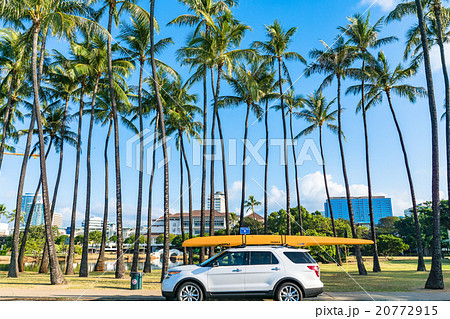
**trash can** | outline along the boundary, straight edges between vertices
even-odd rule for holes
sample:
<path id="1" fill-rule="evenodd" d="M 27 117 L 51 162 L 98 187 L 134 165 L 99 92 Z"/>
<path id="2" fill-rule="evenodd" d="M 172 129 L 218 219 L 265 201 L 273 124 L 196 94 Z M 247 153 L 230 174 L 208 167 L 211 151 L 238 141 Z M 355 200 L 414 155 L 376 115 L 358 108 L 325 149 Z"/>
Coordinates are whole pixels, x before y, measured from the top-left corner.
<path id="1" fill-rule="evenodd" d="M 141 290 L 142 288 L 142 279 L 144 274 L 140 272 L 132 272 L 131 275 L 131 290 Z"/>

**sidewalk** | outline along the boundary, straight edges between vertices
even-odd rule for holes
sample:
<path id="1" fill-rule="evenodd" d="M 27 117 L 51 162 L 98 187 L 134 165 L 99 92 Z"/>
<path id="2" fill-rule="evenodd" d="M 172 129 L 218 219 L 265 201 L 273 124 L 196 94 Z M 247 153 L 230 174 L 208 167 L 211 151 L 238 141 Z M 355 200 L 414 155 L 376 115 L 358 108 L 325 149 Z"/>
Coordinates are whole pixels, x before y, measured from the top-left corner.
<path id="1" fill-rule="evenodd" d="M 38 289 L 0 288 L 0 301 L 5 300 L 114 300 L 137 301 L 161 301 L 165 300 L 161 295 L 160 290 L 139 290 L 117 289 L 91 289 L 87 290 L 75 289 Z M 450 301 L 450 293 L 445 291 L 422 291 L 418 292 L 369 292 L 370 296 L 363 292 L 325 292 L 319 297 L 305 299 L 309 301 L 369 301 L 373 300 L 380 301 Z"/>

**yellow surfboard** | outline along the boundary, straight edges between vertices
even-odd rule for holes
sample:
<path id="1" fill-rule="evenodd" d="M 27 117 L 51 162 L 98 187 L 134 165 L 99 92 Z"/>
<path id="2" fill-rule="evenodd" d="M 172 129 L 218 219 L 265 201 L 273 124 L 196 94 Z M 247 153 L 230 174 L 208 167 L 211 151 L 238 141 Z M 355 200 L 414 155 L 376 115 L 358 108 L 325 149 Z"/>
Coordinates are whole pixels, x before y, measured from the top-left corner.
<path id="1" fill-rule="evenodd" d="M 211 247 L 215 246 L 232 247 L 246 245 L 284 245 L 297 247 L 301 247 L 325 245 L 354 245 L 373 244 L 372 240 L 348 238 L 336 237 L 306 236 L 280 235 L 231 235 L 227 236 L 198 237 L 186 240 L 183 244 L 183 247 Z"/>

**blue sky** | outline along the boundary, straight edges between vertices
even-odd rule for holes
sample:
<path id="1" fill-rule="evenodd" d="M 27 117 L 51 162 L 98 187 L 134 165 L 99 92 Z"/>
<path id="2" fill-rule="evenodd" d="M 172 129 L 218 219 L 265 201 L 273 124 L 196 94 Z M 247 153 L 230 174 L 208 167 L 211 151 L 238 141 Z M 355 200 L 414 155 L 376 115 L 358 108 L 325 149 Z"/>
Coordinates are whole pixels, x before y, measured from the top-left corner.
<path id="1" fill-rule="evenodd" d="M 241 47 L 248 47 L 254 40 L 265 40 L 264 25 L 279 19 L 286 28 L 299 27 L 289 50 L 301 53 L 311 63 L 307 53 L 313 48 L 322 48 L 321 39 L 330 45 L 338 34 L 337 26 L 347 24 L 347 17 L 357 12 L 364 13 L 371 6 L 371 21 L 375 22 L 393 8 L 395 0 L 379 1 L 373 4 L 371 0 L 353 1 L 297 1 L 241 0 L 240 6 L 234 10 L 235 17 L 252 27 L 252 31 L 247 33 Z M 395 215 L 402 215 L 404 209 L 410 207 L 409 189 L 398 139 L 392 119 L 386 104 L 381 104 L 368 112 L 372 181 L 373 193 L 391 197 Z M 418 202 L 429 200 L 431 195 L 431 154 L 429 114 L 427 100 L 422 98 L 414 104 L 395 97 L 393 101 L 404 136 L 409 156 Z M 362 119 L 360 114 L 355 114 L 356 97 L 343 95 L 343 127 L 346 137 L 345 149 L 349 178 L 353 195 L 366 196 L 366 183 Z M 238 212 L 240 203 L 242 145 L 241 140 L 244 129 L 245 111 L 243 106 L 221 111 L 227 150 L 230 139 L 237 140 L 237 165 L 228 166 L 228 177 L 231 211 Z M 189 75 L 189 69 L 178 65 L 175 54 L 176 50 L 184 45 L 190 32 L 189 28 L 166 27 L 166 23 L 187 10 L 175 0 L 157 1 L 156 17 L 162 29 L 158 37 L 172 37 L 175 43 L 160 58 L 178 70 L 185 80 Z M 325 197 L 321 168 L 313 159 L 299 166 L 302 205 L 311 211 L 322 210 Z M 134 225 L 136 211 L 138 170 L 126 165 L 126 141 L 134 136 L 128 130 L 120 128 L 122 172 L 122 191 L 125 226 Z M 96 126 L 94 130 L 93 149 L 93 194 L 91 210 L 93 216 L 103 216 L 103 150 L 107 127 Z M 75 162 L 75 148 L 66 146 L 61 186 L 55 211 L 63 215 L 63 224 L 68 225 L 70 220 Z M 344 192 L 337 137 L 329 132 L 325 132 L 324 145 L 331 196 L 343 196 Z M 14 209 L 21 158 L 13 156 L 6 156 L 0 174 L 0 203 L 4 203 L 10 211 Z M 269 209 L 274 212 L 284 205 L 284 169 L 279 163 L 280 147 L 273 146 L 269 163 Z M 382 36 L 396 35 L 400 41 L 382 48 L 393 66 L 402 61 L 404 35 L 409 26 L 416 21 L 413 17 L 383 27 Z M 308 95 L 317 89 L 323 77 L 317 74 L 308 78 L 302 76 L 306 66 L 299 63 L 290 63 L 289 67 L 296 94 Z M 179 170 L 178 153 L 172 140 L 169 144 L 172 159 L 170 163 L 170 192 L 171 212 L 178 212 L 179 202 Z M 246 194 L 263 200 L 263 168 L 254 158 L 248 166 Z M 435 48 L 432 52 L 432 62 L 439 117 L 443 111 L 443 84 L 438 53 Z M 86 181 L 85 169 L 86 165 L 85 151 L 83 148 L 79 190 L 77 224 L 81 223 L 84 214 Z M 163 200 L 163 168 L 156 171 L 154 194 L 154 218 L 162 214 Z M 39 160 L 30 159 L 25 186 L 25 192 L 34 192 L 39 174 Z M 201 166 L 191 166 L 195 209 L 200 209 Z M 114 221 L 115 211 L 115 198 L 113 146 L 110 142 L 110 220 Z M 445 148 L 444 123 L 440 122 L 440 160 L 442 197 L 445 190 Z M 265 134 L 263 122 L 259 122 L 251 115 L 249 133 L 249 138 L 254 145 Z M 272 110 L 269 114 L 271 138 L 282 138 L 281 114 Z M 52 192 L 58 163 L 58 154 L 51 152 L 48 159 L 49 188 Z M 296 206 L 295 185 L 292 156 L 289 149 L 290 163 L 291 206 Z M 51 38 L 47 46 L 67 53 L 67 42 Z M 425 76 L 422 70 L 408 83 L 425 87 Z M 216 190 L 222 190 L 221 163 L 216 161 Z M 336 96 L 336 87 L 334 83 L 324 91 L 329 101 Z M 294 120 L 294 134 L 300 132 L 307 124 L 301 120 Z M 147 208 L 147 198 L 149 175 L 145 173 L 144 186 L 144 208 Z M 88 117 L 84 117 L 83 140 L 87 138 Z M 137 73 L 128 80 L 129 85 L 137 84 Z M 201 86 L 194 86 L 191 92 L 201 94 Z M 306 140 L 302 139 L 296 147 L 298 153 Z M 25 143 L 23 139 L 16 148 L 22 152 Z M 222 92 L 227 95 L 231 92 L 225 83 Z M 191 160 L 195 152 L 188 146 L 188 155 Z M 343 85 L 343 91 L 354 82 L 345 81 Z M 312 134 L 307 138 L 317 142 L 317 134 Z M 142 6 L 148 10 L 148 1 L 140 1 Z M 129 18 L 123 15 L 121 22 L 127 22 Z M 71 125 L 74 131 L 77 124 L 74 120 Z M 161 150 L 157 156 L 159 162 L 162 158 Z M 150 67 L 146 66 L 146 74 L 150 74 Z M 144 125 L 153 130 L 147 120 Z M 264 146 L 259 153 L 264 157 Z M 255 211 L 262 212 L 262 205 Z M 112 36 L 119 34 L 116 28 Z M 72 112 L 78 106 L 72 104 Z M 187 193 L 185 206 L 187 210 Z M 311 145 L 309 140 L 305 145 Z"/>

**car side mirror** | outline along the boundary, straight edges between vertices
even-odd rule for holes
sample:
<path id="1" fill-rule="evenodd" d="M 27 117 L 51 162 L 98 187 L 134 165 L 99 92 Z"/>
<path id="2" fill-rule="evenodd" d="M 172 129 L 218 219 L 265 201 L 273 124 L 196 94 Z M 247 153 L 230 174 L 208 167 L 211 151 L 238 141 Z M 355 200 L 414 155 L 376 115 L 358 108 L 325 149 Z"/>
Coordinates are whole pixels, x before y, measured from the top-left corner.
<path id="1" fill-rule="evenodd" d="M 214 267 L 219 267 L 219 265 L 220 265 L 218 261 L 215 262 L 211 265 Z"/>

